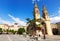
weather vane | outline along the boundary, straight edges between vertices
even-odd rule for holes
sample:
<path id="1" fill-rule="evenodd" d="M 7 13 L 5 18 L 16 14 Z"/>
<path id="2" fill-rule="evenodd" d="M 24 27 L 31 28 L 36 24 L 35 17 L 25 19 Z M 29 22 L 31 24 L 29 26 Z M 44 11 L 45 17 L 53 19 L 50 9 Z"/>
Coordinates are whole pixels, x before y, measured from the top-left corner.
<path id="1" fill-rule="evenodd" d="M 39 2 L 41 0 L 32 0 L 33 5 L 34 3 L 35 2 Z"/>

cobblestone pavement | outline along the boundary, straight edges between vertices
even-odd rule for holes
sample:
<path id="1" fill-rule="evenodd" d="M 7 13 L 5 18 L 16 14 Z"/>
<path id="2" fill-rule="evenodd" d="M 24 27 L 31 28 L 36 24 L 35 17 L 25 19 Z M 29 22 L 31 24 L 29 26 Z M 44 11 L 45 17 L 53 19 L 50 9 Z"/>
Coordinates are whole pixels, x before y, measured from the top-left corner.
<path id="1" fill-rule="evenodd" d="M 37 41 L 35 39 L 31 38 L 28 36 L 24 37 L 23 35 L 0 35 L 0 41 Z M 40 38 L 40 41 L 60 41 L 60 36 L 56 35 L 54 36 L 46 36 L 46 39 Z"/>

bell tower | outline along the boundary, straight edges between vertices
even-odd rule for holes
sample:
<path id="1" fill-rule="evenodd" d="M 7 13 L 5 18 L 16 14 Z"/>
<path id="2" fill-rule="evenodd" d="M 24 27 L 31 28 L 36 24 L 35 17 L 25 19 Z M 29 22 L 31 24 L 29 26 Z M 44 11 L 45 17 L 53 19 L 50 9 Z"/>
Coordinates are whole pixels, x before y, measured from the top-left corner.
<path id="1" fill-rule="evenodd" d="M 40 24 L 40 12 L 36 2 L 34 2 L 34 6 L 33 13 L 34 19 L 35 21 L 36 19 L 35 24 L 38 25 Z M 37 21 L 38 19 L 39 21 Z"/>
<path id="2" fill-rule="evenodd" d="M 35 20 L 40 19 L 40 13 L 36 2 L 34 2 L 34 8 L 33 15 Z"/>
<path id="3" fill-rule="evenodd" d="M 50 23 L 50 19 L 48 15 L 48 13 L 44 5 L 43 8 L 42 13 L 43 13 L 42 17 L 44 20 L 46 26 L 47 34 L 49 35 L 53 35 Z"/>
<path id="4" fill-rule="evenodd" d="M 35 22 L 34 20 L 35 28 L 34 26 L 36 33 L 37 35 L 39 32 L 39 30 L 38 30 L 40 26 L 39 27 L 40 23 L 40 14 L 39 9 L 36 2 L 34 2 L 34 6 L 33 13 L 34 18 Z M 38 22 L 38 20 L 39 20 L 39 21 Z"/>

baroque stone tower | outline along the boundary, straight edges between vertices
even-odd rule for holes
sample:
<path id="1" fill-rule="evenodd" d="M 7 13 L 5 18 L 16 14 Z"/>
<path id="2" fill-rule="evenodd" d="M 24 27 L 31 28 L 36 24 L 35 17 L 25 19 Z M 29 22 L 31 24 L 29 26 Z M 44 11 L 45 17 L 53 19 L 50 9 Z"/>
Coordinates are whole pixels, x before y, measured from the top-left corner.
<path id="1" fill-rule="evenodd" d="M 35 27 L 34 26 L 35 30 L 36 34 L 38 34 L 41 29 L 40 24 L 40 12 L 36 2 L 34 4 L 34 9 L 33 14 L 35 22 L 34 21 Z"/>
<path id="2" fill-rule="evenodd" d="M 45 27 L 46 25 L 47 34 L 49 35 L 53 35 L 50 23 L 50 19 L 48 15 L 48 13 L 44 5 L 43 7 L 42 14 L 43 12 L 42 18 L 44 19 Z"/>
<path id="3" fill-rule="evenodd" d="M 33 13 L 34 19 L 37 19 L 35 20 L 40 19 L 40 13 L 37 5 L 35 1 L 34 5 L 34 9 Z"/>

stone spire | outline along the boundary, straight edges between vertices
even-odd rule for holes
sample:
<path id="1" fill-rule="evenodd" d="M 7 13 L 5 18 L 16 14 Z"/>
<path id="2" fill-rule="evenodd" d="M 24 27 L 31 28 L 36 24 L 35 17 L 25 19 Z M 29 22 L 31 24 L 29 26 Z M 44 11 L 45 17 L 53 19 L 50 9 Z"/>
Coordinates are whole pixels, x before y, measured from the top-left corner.
<path id="1" fill-rule="evenodd" d="M 38 28 L 39 26 L 37 25 L 41 25 L 40 24 L 39 20 L 40 22 L 40 14 L 39 9 L 36 2 L 34 2 L 34 9 L 33 14 L 35 21 L 36 19 L 35 24 L 35 31 L 37 35 L 39 31 L 36 29 L 40 29 Z M 39 21 L 37 21 L 38 19 Z"/>
<path id="2" fill-rule="evenodd" d="M 34 8 L 38 8 L 37 4 L 38 3 L 34 2 Z"/>
<path id="3" fill-rule="evenodd" d="M 42 16 L 44 20 L 44 22 L 46 26 L 47 34 L 49 35 L 53 35 L 50 23 L 50 19 L 48 15 L 48 13 L 45 7 L 46 6 L 43 6 L 43 10 L 42 11 L 43 15 Z"/>
<path id="4" fill-rule="evenodd" d="M 40 15 L 38 7 L 36 2 L 34 2 L 34 9 L 33 13 L 34 19 L 37 19 L 35 20 L 40 19 Z"/>
<path id="5" fill-rule="evenodd" d="M 48 15 L 48 13 L 44 5 L 43 7 L 43 11 L 42 9 L 43 15 L 42 16 L 45 20 L 49 20 L 50 22 L 50 19 Z"/>

